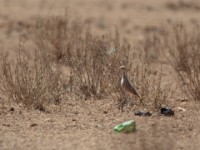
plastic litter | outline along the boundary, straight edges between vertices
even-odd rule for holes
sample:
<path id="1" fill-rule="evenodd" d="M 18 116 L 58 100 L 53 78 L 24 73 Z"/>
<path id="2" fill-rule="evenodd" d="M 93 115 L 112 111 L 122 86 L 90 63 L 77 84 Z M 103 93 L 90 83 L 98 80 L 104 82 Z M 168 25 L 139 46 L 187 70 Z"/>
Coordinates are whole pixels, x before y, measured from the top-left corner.
<path id="1" fill-rule="evenodd" d="M 127 121 L 114 127 L 113 129 L 115 132 L 122 133 L 131 133 L 136 131 L 136 122 L 134 120 L 131 120 Z"/>
<path id="2" fill-rule="evenodd" d="M 138 116 L 143 116 L 150 117 L 152 114 L 149 112 L 143 112 L 140 111 L 133 113 Z"/>
<path id="3" fill-rule="evenodd" d="M 160 109 L 161 114 L 165 115 L 166 116 L 174 116 L 174 112 L 171 108 L 163 107 Z"/>

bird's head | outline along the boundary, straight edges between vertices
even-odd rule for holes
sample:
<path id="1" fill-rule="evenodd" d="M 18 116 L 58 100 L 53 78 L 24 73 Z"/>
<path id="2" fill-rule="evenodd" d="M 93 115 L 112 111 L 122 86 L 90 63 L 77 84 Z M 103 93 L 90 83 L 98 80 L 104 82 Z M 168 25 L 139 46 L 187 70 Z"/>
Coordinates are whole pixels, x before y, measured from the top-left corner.
<path id="1" fill-rule="evenodd" d="M 122 70 L 126 70 L 126 68 L 127 67 L 123 66 L 118 67 Z"/>
<path id="2" fill-rule="evenodd" d="M 119 68 L 123 71 L 128 70 L 125 66 L 120 66 Z"/>
<path id="3" fill-rule="evenodd" d="M 125 66 L 121 66 L 119 67 L 123 73 L 127 73 L 125 72 L 129 71 Z"/>

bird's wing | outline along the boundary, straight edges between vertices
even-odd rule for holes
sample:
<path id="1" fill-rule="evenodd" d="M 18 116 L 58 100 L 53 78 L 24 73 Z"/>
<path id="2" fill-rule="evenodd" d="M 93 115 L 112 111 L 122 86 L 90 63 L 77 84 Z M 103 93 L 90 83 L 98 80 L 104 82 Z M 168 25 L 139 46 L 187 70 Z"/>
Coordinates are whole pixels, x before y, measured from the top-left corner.
<path id="1" fill-rule="evenodd" d="M 135 86 L 131 84 L 127 78 L 124 79 L 127 80 L 123 82 L 127 85 L 124 85 L 127 91 L 128 91 L 133 94 L 138 96 L 140 99 L 141 97 L 136 90 Z"/>

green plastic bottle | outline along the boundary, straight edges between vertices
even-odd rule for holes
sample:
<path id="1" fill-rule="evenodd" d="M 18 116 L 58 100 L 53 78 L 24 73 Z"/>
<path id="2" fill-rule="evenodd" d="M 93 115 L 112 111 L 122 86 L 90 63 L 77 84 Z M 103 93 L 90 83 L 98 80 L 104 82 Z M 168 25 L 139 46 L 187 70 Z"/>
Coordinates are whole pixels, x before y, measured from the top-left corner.
<path id="1" fill-rule="evenodd" d="M 115 132 L 124 133 L 129 133 L 137 131 L 136 130 L 136 122 L 134 120 L 130 120 L 128 121 L 127 121 L 114 127 L 113 129 Z"/>

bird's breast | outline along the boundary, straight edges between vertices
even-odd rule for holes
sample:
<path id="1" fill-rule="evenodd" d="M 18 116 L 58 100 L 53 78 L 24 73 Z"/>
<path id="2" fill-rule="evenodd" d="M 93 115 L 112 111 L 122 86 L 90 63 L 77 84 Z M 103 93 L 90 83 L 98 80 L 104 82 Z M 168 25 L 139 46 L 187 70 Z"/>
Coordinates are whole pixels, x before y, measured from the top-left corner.
<path id="1" fill-rule="evenodd" d="M 123 77 L 121 80 L 121 85 L 123 85 L 124 81 Z"/>

